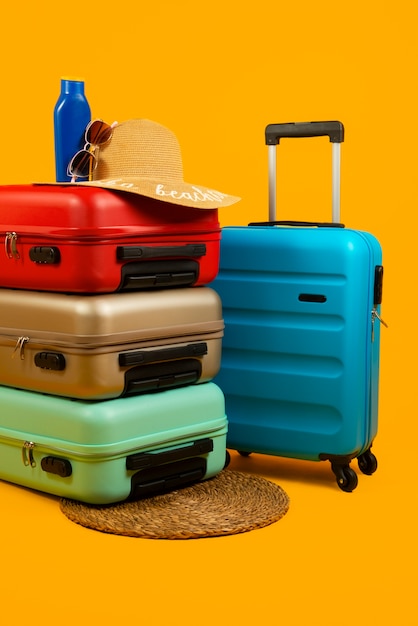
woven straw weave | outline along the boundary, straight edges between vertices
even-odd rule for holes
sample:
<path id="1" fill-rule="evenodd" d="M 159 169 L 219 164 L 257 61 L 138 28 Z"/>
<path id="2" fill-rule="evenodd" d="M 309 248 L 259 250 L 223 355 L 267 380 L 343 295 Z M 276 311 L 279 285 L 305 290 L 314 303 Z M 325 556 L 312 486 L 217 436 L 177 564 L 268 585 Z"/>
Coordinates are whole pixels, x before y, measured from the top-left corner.
<path id="1" fill-rule="evenodd" d="M 153 539 L 187 539 L 220 536 L 246 532 L 267 526 L 281 519 L 289 509 L 289 497 L 281 487 L 260 477 L 226 469 L 212 479 L 162 495 L 132 502 L 127 502 L 104 506 L 90 505 L 67 499 L 62 499 L 60 504 L 62 512 L 71 520 L 85 527 L 107 533 Z"/>

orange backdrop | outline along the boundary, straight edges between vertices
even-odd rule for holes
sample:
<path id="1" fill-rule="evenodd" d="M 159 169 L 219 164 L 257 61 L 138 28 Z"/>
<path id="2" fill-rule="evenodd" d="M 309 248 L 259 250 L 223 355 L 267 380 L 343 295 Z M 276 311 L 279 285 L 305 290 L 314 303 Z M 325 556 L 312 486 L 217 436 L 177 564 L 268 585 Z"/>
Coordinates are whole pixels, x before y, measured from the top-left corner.
<path id="1" fill-rule="evenodd" d="M 1 79 L 1 184 L 54 180 L 53 115 L 61 75 L 83 76 L 93 115 L 110 121 L 144 116 L 166 125 L 177 134 L 182 148 L 186 180 L 241 196 L 242 202 L 221 212 L 222 225 L 239 224 L 267 218 L 267 149 L 264 143 L 264 129 L 267 123 L 338 118 L 345 124 L 346 140 L 342 148 L 342 220 L 349 226 L 373 231 L 383 246 L 385 272 L 382 314 L 390 329 L 382 329 L 380 428 L 376 448 L 386 473 L 398 472 L 390 490 L 382 493 L 382 511 L 394 517 L 394 535 L 380 534 L 378 521 L 363 526 L 372 543 L 394 554 L 396 542 L 416 520 L 415 460 L 418 425 L 416 402 L 417 343 L 416 314 L 417 191 L 418 102 L 417 77 L 418 42 L 414 4 L 405 0 L 383 5 L 376 0 L 339 3 L 331 0 L 274 2 L 161 0 L 107 4 L 94 0 L 82 5 L 45 0 L 36 3 L 23 0 L 18 4 L 10 2 L 3 7 L 0 25 Z M 296 219 L 329 219 L 331 146 L 325 138 L 281 143 L 278 155 L 280 217 Z M 213 611 L 213 622 L 223 624 L 232 619 L 254 621 L 257 613 L 241 599 L 243 564 L 239 573 L 231 565 L 229 591 L 216 585 L 217 567 L 208 572 L 202 560 L 199 566 L 202 587 L 217 598 L 232 593 L 234 606 L 222 599 L 221 612 Z M 322 607 L 332 615 L 347 601 L 343 614 L 361 620 L 361 609 L 350 615 L 350 590 L 334 581 L 332 595 Z M 400 484 L 410 497 L 408 518 L 403 520 L 384 499 L 393 497 Z M 397 586 L 391 607 L 404 625 L 414 623 Z M 289 603 L 303 603 L 303 590 L 285 588 Z M 387 599 L 393 591 L 390 564 L 382 593 Z M 417 542 L 414 534 L 405 543 L 415 557 L 410 566 L 416 568 Z M 364 570 L 354 586 L 367 586 L 370 573 Z M 225 553 L 220 569 L 227 568 L 237 555 Z M 343 565 L 355 567 L 359 555 L 353 554 L 353 561 Z M 41 559 L 46 562 L 49 548 L 44 546 Z M 338 618 L 324 624 L 349 624 Z M 164 571 L 164 548 L 158 547 Z M 2 516 L 9 503 L 2 501 Z M 383 624 L 384 614 L 374 623 Z M 270 550 L 267 533 L 265 551 Z M 314 567 L 326 569 L 326 562 Z M 48 555 L 57 564 L 57 555 Z M 308 624 L 308 608 L 303 623 Z M 14 603 L 5 610 L 15 611 Z"/>

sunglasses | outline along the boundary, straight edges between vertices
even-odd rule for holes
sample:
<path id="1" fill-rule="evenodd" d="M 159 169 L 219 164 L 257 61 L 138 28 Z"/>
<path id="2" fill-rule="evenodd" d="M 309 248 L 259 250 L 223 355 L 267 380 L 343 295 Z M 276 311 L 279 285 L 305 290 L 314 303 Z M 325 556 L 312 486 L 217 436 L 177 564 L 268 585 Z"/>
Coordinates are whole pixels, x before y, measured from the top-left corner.
<path id="1" fill-rule="evenodd" d="M 67 167 L 67 174 L 72 177 L 72 183 L 78 178 L 90 178 L 93 171 L 97 166 L 97 157 L 95 153 L 98 147 L 105 144 L 111 139 L 113 132 L 113 128 L 117 125 L 117 121 L 110 125 L 99 119 L 90 122 L 86 128 L 85 133 L 85 143 L 84 148 L 76 153 L 72 158 Z"/>

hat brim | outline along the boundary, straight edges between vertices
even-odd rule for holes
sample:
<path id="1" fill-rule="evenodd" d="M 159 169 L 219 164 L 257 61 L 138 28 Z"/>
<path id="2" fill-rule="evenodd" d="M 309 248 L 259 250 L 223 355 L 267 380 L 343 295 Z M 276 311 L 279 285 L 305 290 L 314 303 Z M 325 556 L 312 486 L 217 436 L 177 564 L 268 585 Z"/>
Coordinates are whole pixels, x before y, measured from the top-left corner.
<path id="1" fill-rule="evenodd" d="M 107 179 L 88 181 L 77 181 L 73 183 L 64 183 L 78 186 L 97 187 L 117 191 L 132 193 L 172 204 L 188 207 L 202 209 L 214 209 L 229 206 L 238 202 L 241 198 L 223 193 L 203 186 L 189 184 L 185 182 L 176 180 L 159 180 L 143 178 L 139 179 L 131 177 L 122 177 L 124 178 Z"/>

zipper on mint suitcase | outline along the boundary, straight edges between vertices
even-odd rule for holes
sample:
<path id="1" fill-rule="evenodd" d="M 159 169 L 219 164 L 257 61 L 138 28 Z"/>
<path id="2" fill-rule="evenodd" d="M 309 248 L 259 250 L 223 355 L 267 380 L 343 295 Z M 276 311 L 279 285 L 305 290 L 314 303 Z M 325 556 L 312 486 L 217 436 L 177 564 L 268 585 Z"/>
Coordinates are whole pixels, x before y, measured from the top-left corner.
<path id="1" fill-rule="evenodd" d="M 8 445 L 13 445 L 20 449 L 22 461 L 25 466 L 36 467 L 37 463 L 34 457 L 34 452 L 57 458 L 65 458 L 61 455 L 66 455 L 79 460 L 92 460 L 99 461 L 108 460 L 115 455 L 104 452 L 78 451 L 74 449 L 68 449 L 57 446 L 47 445 L 24 439 L 12 436 L 7 436 L 0 434 L 0 441 Z M 149 458 L 152 454 L 154 465 L 157 459 L 163 459 L 186 458 L 194 455 L 206 453 L 213 450 L 213 440 L 209 437 L 204 438 L 177 448 L 173 451 L 164 449 L 154 452 L 135 452 L 135 448 L 121 450 L 118 455 L 127 455 L 127 465 L 131 464 L 134 470 L 133 464 L 139 462 L 135 459 Z M 156 447 L 168 444 L 170 442 L 165 439 L 155 443 Z M 218 431 L 220 425 L 218 425 L 206 433 L 214 433 Z M 170 453 L 169 457 L 164 456 L 168 453 Z M 142 468 L 143 462 L 139 461 Z"/>

